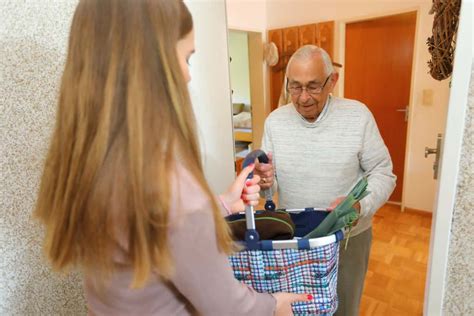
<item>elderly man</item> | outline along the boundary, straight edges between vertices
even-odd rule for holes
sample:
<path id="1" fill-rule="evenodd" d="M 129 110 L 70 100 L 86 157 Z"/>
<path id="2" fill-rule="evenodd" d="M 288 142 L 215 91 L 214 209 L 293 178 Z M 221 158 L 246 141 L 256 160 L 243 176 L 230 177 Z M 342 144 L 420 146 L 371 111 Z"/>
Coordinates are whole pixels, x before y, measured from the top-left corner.
<path id="1" fill-rule="evenodd" d="M 395 186 L 396 178 L 392 171 L 392 164 L 390 156 L 371 113 L 366 106 L 358 101 L 334 97 L 330 94 L 338 79 L 338 74 L 334 71 L 330 57 L 323 49 L 312 45 L 306 45 L 297 50 L 288 63 L 286 88 L 292 102 L 273 111 L 266 120 L 262 146 L 263 150 L 270 153 L 270 164 L 257 164 L 256 171 L 262 178 L 260 185 L 262 190 L 273 187 L 274 192 L 278 190 L 279 206 L 283 208 L 319 207 L 332 209 L 362 176 L 368 176 L 368 189 L 371 193 L 355 206 L 360 214 L 360 219 L 352 231 L 348 248 L 341 247 L 338 281 L 339 308 L 335 315 L 358 315 L 363 286 L 368 264 L 372 235 L 371 225 L 374 213 L 387 201 Z"/>

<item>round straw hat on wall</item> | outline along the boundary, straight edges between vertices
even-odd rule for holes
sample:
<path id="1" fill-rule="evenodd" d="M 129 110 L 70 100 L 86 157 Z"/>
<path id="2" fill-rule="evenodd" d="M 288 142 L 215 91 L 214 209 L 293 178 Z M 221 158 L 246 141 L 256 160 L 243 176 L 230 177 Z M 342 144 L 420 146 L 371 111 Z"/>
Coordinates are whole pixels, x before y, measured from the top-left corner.
<path id="1" fill-rule="evenodd" d="M 276 65 L 278 63 L 279 59 L 278 49 L 275 43 L 274 42 L 270 42 L 265 44 L 264 49 L 264 58 L 267 65 L 271 67 Z"/>

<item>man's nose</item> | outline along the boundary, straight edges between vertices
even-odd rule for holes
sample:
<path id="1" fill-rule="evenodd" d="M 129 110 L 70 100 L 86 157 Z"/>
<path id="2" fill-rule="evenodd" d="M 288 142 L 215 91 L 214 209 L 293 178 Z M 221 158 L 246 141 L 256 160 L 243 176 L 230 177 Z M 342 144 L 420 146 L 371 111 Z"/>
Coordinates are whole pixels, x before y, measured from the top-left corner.
<path id="1" fill-rule="evenodd" d="M 304 103 L 305 102 L 311 97 L 307 90 L 305 89 L 307 88 L 303 88 L 303 89 L 300 96 L 300 101 Z"/>

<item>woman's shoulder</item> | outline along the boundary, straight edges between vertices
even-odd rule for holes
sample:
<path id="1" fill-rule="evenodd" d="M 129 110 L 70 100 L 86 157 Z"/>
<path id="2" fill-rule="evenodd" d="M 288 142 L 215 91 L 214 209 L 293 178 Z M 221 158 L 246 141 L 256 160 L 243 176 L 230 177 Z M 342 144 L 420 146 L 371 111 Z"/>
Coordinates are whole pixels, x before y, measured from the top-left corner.
<path id="1" fill-rule="evenodd" d="M 177 162 L 176 166 L 171 174 L 171 180 L 170 178 L 171 185 L 170 216 L 171 220 L 175 216 L 184 215 L 206 210 L 210 210 L 211 204 L 210 200 L 204 189 L 198 181 L 186 167 Z"/>

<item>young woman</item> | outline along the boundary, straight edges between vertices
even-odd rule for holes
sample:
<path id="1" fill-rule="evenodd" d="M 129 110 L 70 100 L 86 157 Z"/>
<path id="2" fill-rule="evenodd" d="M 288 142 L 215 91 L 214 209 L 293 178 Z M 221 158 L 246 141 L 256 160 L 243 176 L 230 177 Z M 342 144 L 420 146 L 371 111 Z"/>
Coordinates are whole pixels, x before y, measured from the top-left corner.
<path id="1" fill-rule="evenodd" d="M 186 85 L 190 79 L 187 62 L 194 50 L 193 25 L 190 13 L 181 0 L 81 0 L 77 8 L 72 23 L 67 59 L 61 85 L 56 124 L 44 170 L 35 215 L 46 225 L 45 251 L 54 268 L 61 271 L 71 267 L 82 268 L 85 278 L 85 291 L 90 315 L 186 315 L 190 314 L 213 315 L 267 315 L 291 313 L 291 302 L 307 299 L 305 295 L 279 293 L 271 295 L 257 293 L 234 279 L 226 256 L 232 249 L 232 243 L 226 223 L 223 219 L 224 204 L 233 212 L 243 207 L 242 199 L 256 205 L 258 197 L 258 177 L 248 183 L 244 190 L 246 176 L 252 171 L 252 167 L 245 169 L 228 191 L 216 199 L 204 178 L 195 130 L 193 114 Z"/>

